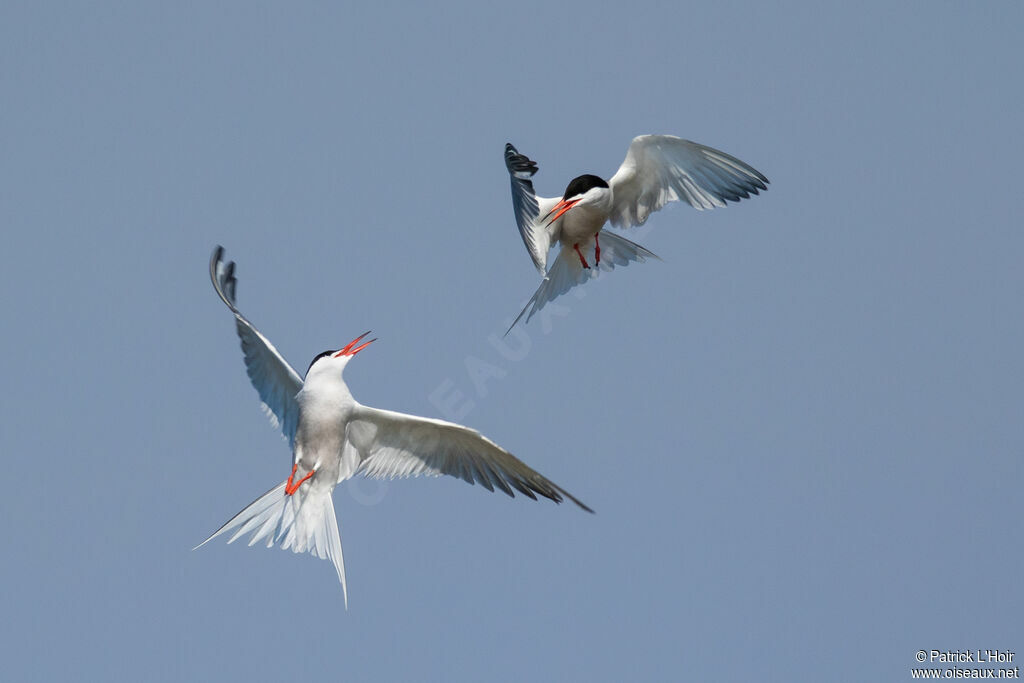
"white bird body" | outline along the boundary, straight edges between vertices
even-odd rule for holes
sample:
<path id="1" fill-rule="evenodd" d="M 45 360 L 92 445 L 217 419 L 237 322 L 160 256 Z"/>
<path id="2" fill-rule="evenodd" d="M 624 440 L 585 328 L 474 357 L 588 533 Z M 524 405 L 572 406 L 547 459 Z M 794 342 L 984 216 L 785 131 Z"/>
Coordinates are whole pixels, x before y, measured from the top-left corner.
<path id="1" fill-rule="evenodd" d="M 563 249 L 567 248 L 572 251 L 574 244 L 586 241 L 598 234 L 608 219 L 613 202 L 613 191 L 609 188 L 592 188 L 573 206 L 571 211 L 567 211 L 557 222 L 558 240 Z"/>
<path id="2" fill-rule="evenodd" d="M 344 357 L 328 362 L 325 358 L 315 363 L 306 377 L 301 391 L 296 395 L 300 416 L 295 443 L 295 462 L 299 465 L 295 476 L 300 478 L 313 469 L 321 470 L 325 480 L 333 480 L 335 484 L 351 477 L 358 462 L 350 462 L 348 468 L 342 465 L 346 428 L 355 406 L 355 401 L 342 377 L 343 364 L 349 357 Z"/>
<path id="3" fill-rule="evenodd" d="M 754 168 L 721 151 L 673 136 L 663 135 L 643 135 L 633 139 L 622 165 L 608 181 L 590 174 L 574 177 L 561 198 L 545 198 L 535 195 L 531 178 L 538 170 L 537 164 L 508 144 L 505 149 L 505 159 L 510 178 L 516 222 L 528 252 L 544 280 L 509 329 L 529 310 L 527 321 L 548 302 L 603 270 L 658 257 L 645 248 L 614 233 L 601 233 L 605 224 L 626 228 L 642 225 L 650 214 L 672 201 L 683 200 L 699 210 L 725 206 L 727 201 L 738 201 L 767 189 L 768 179 Z M 562 247 L 551 268 L 547 267 L 548 251 L 557 242 Z"/>
<path id="4" fill-rule="evenodd" d="M 228 531 L 235 530 L 229 543 L 251 531 L 250 545 L 265 539 L 268 548 L 278 542 L 282 548 L 311 553 L 333 562 L 347 603 L 347 590 L 341 544 L 332 498 L 335 485 L 358 474 L 380 478 L 448 474 L 514 496 L 513 489 L 535 500 L 538 494 L 560 503 L 564 496 L 591 513 L 586 505 L 474 430 L 456 424 L 371 408 L 357 403 L 344 381 L 343 372 L 350 359 L 375 340 L 359 344 L 365 333 L 340 350 L 322 352 L 312 362 L 303 380 L 264 336 L 236 309 L 234 263 L 223 264 L 223 248 L 216 248 L 210 261 L 210 275 L 217 293 L 234 313 L 249 376 L 274 424 L 281 427 L 293 450 L 291 475 L 240 512 L 197 547 Z"/>

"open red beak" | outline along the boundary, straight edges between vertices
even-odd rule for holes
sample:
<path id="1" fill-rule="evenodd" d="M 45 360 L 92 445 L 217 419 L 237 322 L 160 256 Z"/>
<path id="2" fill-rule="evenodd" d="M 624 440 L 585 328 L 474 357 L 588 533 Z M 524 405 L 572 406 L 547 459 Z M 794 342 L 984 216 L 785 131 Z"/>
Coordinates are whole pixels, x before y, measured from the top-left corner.
<path id="1" fill-rule="evenodd" d="M 545 217 L 545 219 L 549 216 L 554 215 L 550 220 L 547 225 L 549 225 L 559 218 L 572 208 L 581 199 L 567 200 L 564 199 L 559 201 Z"/>
<path id="2" fill-rule="evenodd" d="M 356 347 L 357 344 L 370 333 L 369 331 L 359 336 L 333 355 L 333 357 L 348 356 L 353 356 L 378 339 L 375 338 L 370 340 Z"/>

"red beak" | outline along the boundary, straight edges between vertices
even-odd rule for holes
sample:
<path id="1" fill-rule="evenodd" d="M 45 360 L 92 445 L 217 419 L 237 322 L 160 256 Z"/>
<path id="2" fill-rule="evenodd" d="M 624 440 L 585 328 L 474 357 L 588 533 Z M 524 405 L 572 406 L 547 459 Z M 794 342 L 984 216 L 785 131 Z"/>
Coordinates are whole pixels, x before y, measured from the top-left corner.
<path id="1" fill-rule="evenodd" d="M 548 223 L 548 226 L 571 209 L 574 205 L 580 201 L 580 199 L 568 200 L 563 199 L 559 201 L 545 217 L 555 214 Z"/>
<path id="2" fill-rule="evenodd" d="M 370 333 L 369 331 L 359 336 L 333 355 L 333 357 L 348 356 L 353 356 L 378 339 L 375 338 L 370 340 L 357 347 L 355 345 Z"/>

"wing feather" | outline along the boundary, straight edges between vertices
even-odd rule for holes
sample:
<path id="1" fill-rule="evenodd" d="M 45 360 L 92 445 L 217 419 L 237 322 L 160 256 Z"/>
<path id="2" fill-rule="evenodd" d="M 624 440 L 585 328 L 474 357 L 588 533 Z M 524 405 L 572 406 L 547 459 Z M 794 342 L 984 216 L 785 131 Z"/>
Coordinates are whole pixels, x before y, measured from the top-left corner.
<path id="1" fill-rule="evenodd" d="M 542 219 L 557 203 L 558 199 L 536 197 L 531 178 L 538 170 L 537 163 L 519 153 L 511 143 L 507 143 L 505 149 L 505 161 L 510 177 L 514 213 L 519 232 L 535 266 L 543 277 L 546 272 L 547 254 L 554 240 L 554 236 L 550 228 L 544 228 Z"/>
<path id="2" fill-rule="evenodd" d="M 259 396 L 264 410 L 275 427 L 279 427 L 293 448 L 298 419 L 299 409 L 295 398 L 302 386 L 303 380 L 281 355 L 269 340 L 264 336 L 241 314 L 236 305 L 235 294 L 237 281 L 234 275 L 234 262 L 223 263 L 224 249 L 219 245 L 212 254 L 210 264 L 210 277 L 217 294 L 233 313 L 236 321 L 236 330 L 240 340 L 248 375 Z"/>
<path id="3" fill-rule="evenodd" d="M 357 405 L 347 427 L 347 437 L 362 459 L 357 472 L 371 478 L 390 478 L 426 475 L 433 476 L 446 475 L 461 478 L 471 484 L 477 483 L 492 491 L 497 488 L 514 498 L 513 489 L 536 501 L 537 494 L 557 502 L 567 498 L 588 512 L 594 512 L 579 500 L 476 431 L 453 423 Z"/>
<path id="4" fill-rule="evenodd" d="M 682 200 L 700 210 L 726 206 L 727 201 L 737 202 L 767 189 L 768 179 L 754 168 L 734 157 L 719 150 L 673 136 L 661 135 L 645 135 L 637 137 L 632 141 L 625 160 L 609 183 L 613 193 L 613 205 L 609 219 L 615 227 L 633 227 L 643 224 L 652 212 L 659 210 L 670 201 Z"/>

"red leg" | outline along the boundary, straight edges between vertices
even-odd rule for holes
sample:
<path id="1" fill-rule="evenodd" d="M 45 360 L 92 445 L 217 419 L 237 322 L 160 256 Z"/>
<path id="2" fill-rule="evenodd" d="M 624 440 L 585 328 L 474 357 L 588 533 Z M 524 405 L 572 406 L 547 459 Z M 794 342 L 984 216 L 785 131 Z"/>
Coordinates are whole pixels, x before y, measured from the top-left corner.
<path id="1" fill-rule="evenodd" d="M 579 248 L 578 243 L 574 244 L 574 248 L 579 257 L 579 258 L 584 269 L 588 269 L 591 267 L 587 263 L 582 253 Z"/>
<path id="2" fill-rule="evenodd" d="M 599 234 L 595 234 L 595 261 L 596 261 L 595 265 L 599 265 L 600 259 L 601 251 L 599 243 Z"/>
<path id="3" fill-rule="evenodd" d="M 286 483 L 285 494 L 290 496 L 294 494 L 302 484 L 313 476 L 315 470 L 311 470 L 299 481 L 293 484 L 294 475 L 297 469 L 297 463 L 293 465 L 292 471 Z"/>

